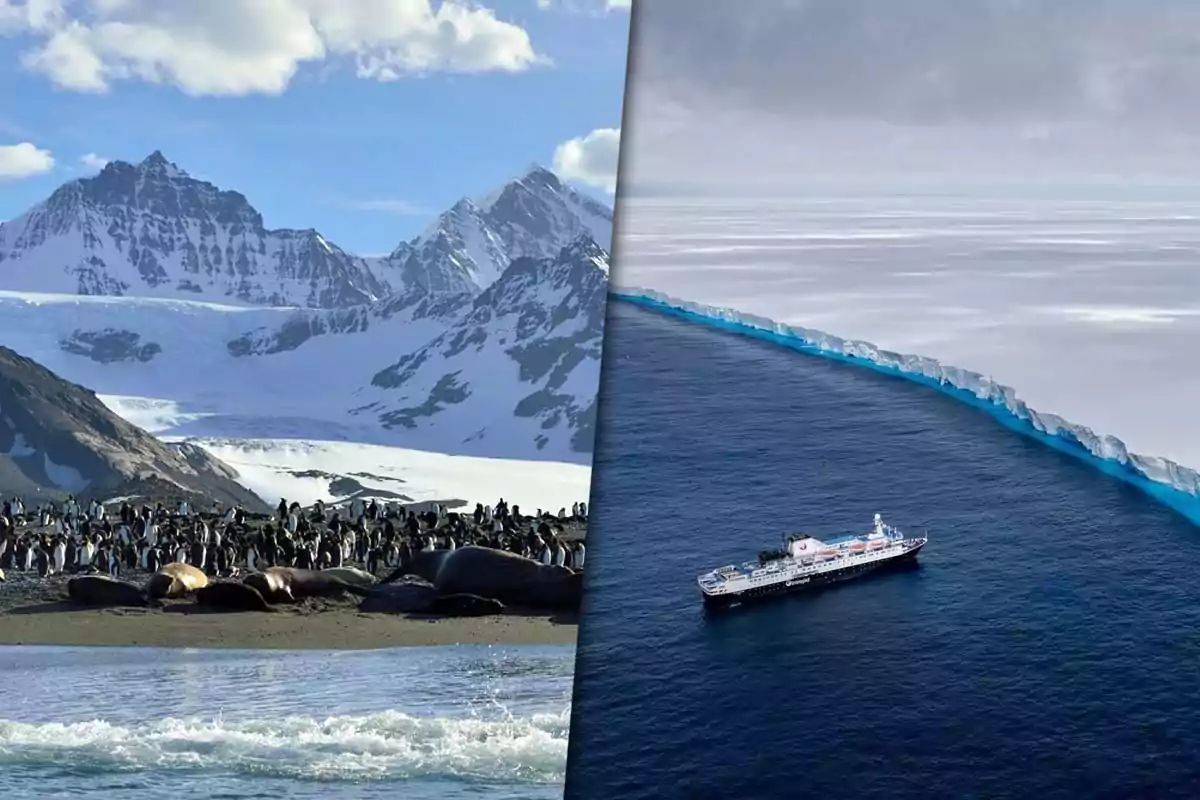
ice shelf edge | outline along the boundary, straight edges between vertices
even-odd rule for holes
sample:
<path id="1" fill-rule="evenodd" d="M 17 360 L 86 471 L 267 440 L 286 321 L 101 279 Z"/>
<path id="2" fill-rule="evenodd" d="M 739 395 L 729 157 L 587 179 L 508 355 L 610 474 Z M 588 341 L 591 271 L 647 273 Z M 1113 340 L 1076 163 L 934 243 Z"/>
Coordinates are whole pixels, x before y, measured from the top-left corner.
<path id="1" fill-rule="evenodd" d="M 1082 460 L 1105 473 L 1133 485 L 1200 525 L 1200 472 L 1164 458 L 1131 453 L 1123 441 L 1112 435 L 1098 434 L 1086 426 L 1073 423 L 1057 415 L 1037 411 L 1018 398 L 1015 390 L 974 371 L 942 364 L 934 358 L 892 352 L 865 341 L 846 339 L 818 330 L 783 324 L 765 317 L 676 298 L 648 288 L 622 287 L 612 289 L 609 297 L 700 324 L 770 342 L 805 353 L 849 363 L 926 385 L 987 412 L 1007 427 Z"/>

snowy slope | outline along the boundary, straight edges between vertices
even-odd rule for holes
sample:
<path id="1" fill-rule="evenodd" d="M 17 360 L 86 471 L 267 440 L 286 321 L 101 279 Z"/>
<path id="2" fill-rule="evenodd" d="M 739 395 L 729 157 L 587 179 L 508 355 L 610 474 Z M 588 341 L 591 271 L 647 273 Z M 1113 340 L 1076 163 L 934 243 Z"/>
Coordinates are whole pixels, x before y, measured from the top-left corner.
<path id="1" fill-rule="evenodd" d="M 408 502 L 437 501 L 493 504 L 501 497 L 527 510 L 569 508 L 572 503 L 587 500 L 590 486 L 590 469 L 587 465 L 474 457 L 345 442 L 316 442 L 304 440 L 209 439 L 196 442 L 206 452 L 238 471 L 241 484 L 265 498 L 284 497 L 306 505 L 321 500 L 328 502 L 354 496 L 375 497 L 385 501 Z"/>
<path id="2" fill-rule="evenodd" d="M 498 456 L 512 452 L 541 453 L 569 461 L 592 451 L 608 271 L 608 254 L 585 234 L 552 257 L 518 259 L 474 301 L 471 312 L 433 340 L 378 372 L 371 381 L 374 390 L 359 393 L 373 398 L 356 411 L 380 420 L 387 429 L 412 431 L 414 435 L 445 437 L 452 430 L 466 451 Z"/>
<path id="3" fill-rule="evenodd" d="M 270 355 L 294 350 L 314 338 L 329 335 L 385 331 L 385 336 L 377 342 L 379 351 L 385 354 L 392 348 L 410 340 L 432 335 L 464 315 L 471 305 L 473 299 L 468 294 L 432 293 L 417 289 L 410 289 L 374 302 L 344 309 L 327 310 L 297 309 L 281 321 L 265 316 L 268 324 L 248 332 L 229 343 L 228 351 L 235 356 Z M 365 341 L 356 339 L 355 346 L 364 347 Z"/>
<path id="4" fill-rule="evenodd" d="M 430 301 L 336 312 L 227 306 L 191 301 L 0 292 L 0 336 L 9 345 L 73 381 L 89 387 L 124 418 L 160 436 L 313 439 L 385 444 L 459 454 L 581 462 L 590 461 L 593 404 L 597 391 L 605 274 L 589 257 L 573 260 L 520 261 L 496 286 L 464 308 L 444 308 Z M 432 410 L 411 427 L 395 421 L 414 396 L 428 397 L 436 380 L 428 375 L 460 374 L 465 384 L 491 388 L 444 414 Z M 426 369 L 401 384 L 383 390 L 371 384 L 396 364 L 420 361 Z M 452 348 L 456 340 L 487 341 L 500 348 L 486 353 Z M 554 389 L 542 408 L 521 401 L 547 387 Z M 367 403 L 379 404 L 378 414 L 361 413 Z M 495 429 L 490 439 L 476 435 L 489 425 Z M 537 369 L 523 376 L 522 361 Z M 534 351 L 546 353 L 543 366 Z"/>

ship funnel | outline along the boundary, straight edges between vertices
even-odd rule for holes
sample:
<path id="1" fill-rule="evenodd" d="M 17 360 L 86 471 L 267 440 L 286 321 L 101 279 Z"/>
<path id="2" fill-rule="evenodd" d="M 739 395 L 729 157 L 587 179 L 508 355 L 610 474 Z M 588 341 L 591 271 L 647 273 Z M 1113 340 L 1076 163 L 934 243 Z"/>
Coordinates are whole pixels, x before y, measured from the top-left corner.
<path id="1" fill-rule="evenodd" d="M 874 525 L 876 533 L 880 534 L 884 534 L 884 527 L 882 519 L 881 514 L 877 513 L 874 516 Z"/>

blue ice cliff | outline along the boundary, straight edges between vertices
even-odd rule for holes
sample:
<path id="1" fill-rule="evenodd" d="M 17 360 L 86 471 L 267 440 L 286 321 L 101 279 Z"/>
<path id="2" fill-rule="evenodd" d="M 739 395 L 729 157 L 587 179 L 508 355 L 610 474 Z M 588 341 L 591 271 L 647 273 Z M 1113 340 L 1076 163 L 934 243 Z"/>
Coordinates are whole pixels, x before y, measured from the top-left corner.
<path id="1" fill-rule="evenodd" d="M 1039 412 L 1018 398 L 1013 388 L 998 383 L 980 373 L 943 364 L 932 358 L 890 352 L 868 342 L 845 339 L 817 330 L 784 324 L 764 317 L 675 298 L 650 289 L 629 287 L 612 290 L 610 297 L 688 321 L 766 341 L 798 351 L 856 365 L 923 384 L 985 411 L 1007 427 L 1070 455 L 1080 458 L 1103 472 L 1135 486 L 1200 525 L 1200 472 L 1163 458 L 1132 453 L 1118 437 L 1096 433 L 1086 426 L 1072 423 L 1055 414 Z"/>

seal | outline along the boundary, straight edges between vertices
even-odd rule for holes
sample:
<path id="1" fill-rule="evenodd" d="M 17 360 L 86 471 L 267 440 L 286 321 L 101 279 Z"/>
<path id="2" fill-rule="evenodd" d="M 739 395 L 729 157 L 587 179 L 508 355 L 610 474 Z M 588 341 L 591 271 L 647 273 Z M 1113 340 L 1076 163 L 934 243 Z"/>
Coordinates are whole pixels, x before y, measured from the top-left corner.
<path id="1" fill-rule="evenodd" d="M 275 566 L 245 578 L 243 582 L 258 590 L 268 602 L 272 603 L 293 601 L 308 597 L 325 597 L 336 596 L 348 593 L 364 597 L 370 596 L 372 589 L 352 584 L 338 577 L 319 570 Z M 262 575 L 261 579 L 255 576 Z"/>
<path id="2" fill-rule="evenodd" d="M 113 579 L 103 575 L 90 575 L 70 579 L 67 584 L 68 595 L 71 600 L 80 604 L 95 607 L 128 606 L 143 607 L 155 605 L 153 601 L 149 600 L 140 588 L 130 583 Z"/>
<path id="3" fill-rule="evenodd" d="M 424 613 L 449 616 L 482 616 L 502 614 L 505 608 L 504 604 L 497 600 L 470 594 L 451 594 L 438 596 Z"/>
<path id="4" fill-rule="evenodd" d="M 245 576 L 242 581 L 243 584 L 256 590 L 265 601 L 271 604 L 295 602 L 296 598 L 292 594 L 288 582 L 274 572 L 258 571 Z"/>
<path id="5" fill-rule="evenodd" d="M 565 567 L 544 571 L 539 580 L 527 587 L 527 601 L 530 607 L 535 608 L 558 610 L 576 610 L 580 608 L 583 592 L 583 574 Z"/>
<path id="6" fill-rule="evenodd" d="M 248 584 L 232 582 L 215 582 L 199 589 L 196 594 L 197 605 L 212 608 L 233 611 L 264 611 L 269 612 L 274 610 L 267 602 L 259 591 Z"/>
<path id="7" fill-rule="evenodd" d="M 582 576 L 565 567 L 543 564 L 535 560 L 505 551 L 472 545 L 449 551 L 443 550 L 419 554 L 411 564 L 399 568 L 384 579 L 383 584 L 391 583 L 405 574 L 416 575 L 432 583 L 441 595 L 468 594 L 498 600 L 505 605 L 532 608 L 566 609 L 578 607 L 582 594 Z"/>
<path id="8" fill-rule="evenodd" d="M 348 583 L 358 586 L 371 586 L 376 584 L 377 580 L 374 575 L 366 571 L 352 567 L 346 566 L 330 567 L 321 571 L 324 573 L 339 578 Z"/>
<path id="9" fill-rule="evenodd" d="M 147 582 L 146 593 L 151 598 L 156 599 L 180 597 L 204 587 L 208 585 L 208 577 L 203 571 L 191 565 L 180 562 L 172 562 L 160 568 Z"/>
<path id="10" fill-rule="evenodd" d="M 419 577 L 407 576 L 395 583 L 375 587 L 370 595 L 364 598 L 359 605 L 359 610 L 366 613 L 420 613 L 431 607 L 438 597 L 437 589 L 429 582 Z"/>

